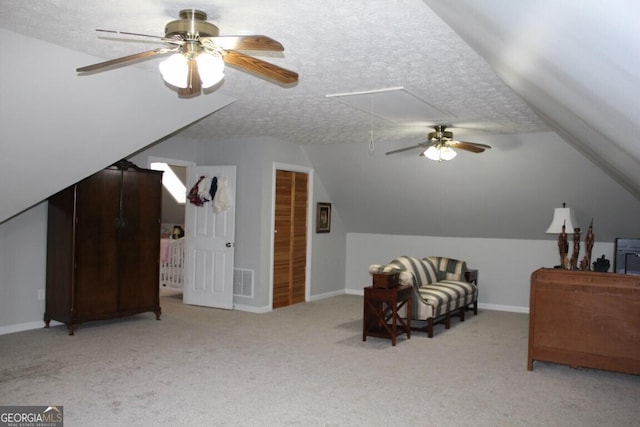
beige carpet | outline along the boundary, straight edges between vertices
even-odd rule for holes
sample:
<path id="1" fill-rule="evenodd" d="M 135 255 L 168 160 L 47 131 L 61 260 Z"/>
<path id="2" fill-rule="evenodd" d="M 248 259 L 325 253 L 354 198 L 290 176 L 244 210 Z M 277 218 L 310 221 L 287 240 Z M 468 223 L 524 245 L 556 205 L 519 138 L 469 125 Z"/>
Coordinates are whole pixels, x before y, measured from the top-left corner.
<path id="1" fill-rule="evenodd" d="M 62 326 L 0 336 L 0 405 L 64 405 L 65 426 L 528 426 L 637 426 L 640 421 L 640 376 L 629 375 L 536 362 L 534 372 L 526 371 L 528 315 L 483 310 L 476 316 L 470 315 L 464 323 L 454 320 L 449 331 L 438 325 L 433 340 L 415 331 L 409 341 L 401 337 L 394 348 L 387 339 L 372 338 L 362 341 L 362 297 L 348 295 L 287 307 L 263 315 L 182 305 L 180 295 L 162 297 L 163 320 L 157 322 L 151 313 L 113 321 L 93 322 L 81 325 L 73 337 Z"/>

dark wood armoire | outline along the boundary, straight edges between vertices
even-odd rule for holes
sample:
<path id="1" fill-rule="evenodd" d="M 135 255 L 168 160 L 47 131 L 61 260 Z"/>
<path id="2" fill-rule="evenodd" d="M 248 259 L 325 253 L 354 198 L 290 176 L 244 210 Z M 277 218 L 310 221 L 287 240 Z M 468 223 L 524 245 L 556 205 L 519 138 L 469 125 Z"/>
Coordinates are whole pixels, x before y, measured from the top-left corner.
<path id="1" fill-rule="evenodd" d="M 64 323 L 72 336 L 79 323 L 153 311 L 159 320 L 161 312 L 159 301 L 159 272 L 161 193 L 162 172 L 140 168 L 128 161 L 123 160 L 59 192 L 48 199 L 47 256 L 45 326 L 54 320 Z"/>

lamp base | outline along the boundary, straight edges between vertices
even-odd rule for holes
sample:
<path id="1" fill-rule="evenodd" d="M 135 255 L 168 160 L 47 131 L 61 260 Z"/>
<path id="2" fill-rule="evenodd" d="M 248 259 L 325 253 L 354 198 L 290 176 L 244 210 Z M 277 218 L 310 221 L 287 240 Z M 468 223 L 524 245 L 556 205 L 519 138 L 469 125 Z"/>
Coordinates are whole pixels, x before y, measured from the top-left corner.
<path id="1" fill-rule="evenodd" d="M 557 268 L 563 269 L 567 269 L 568 265 L 567 258 L 569 244 L 568 246 L 567 236 L 563 225 L 561 232 L 558 237 L 558 247 L 560 258 L 560 264 Z"/>

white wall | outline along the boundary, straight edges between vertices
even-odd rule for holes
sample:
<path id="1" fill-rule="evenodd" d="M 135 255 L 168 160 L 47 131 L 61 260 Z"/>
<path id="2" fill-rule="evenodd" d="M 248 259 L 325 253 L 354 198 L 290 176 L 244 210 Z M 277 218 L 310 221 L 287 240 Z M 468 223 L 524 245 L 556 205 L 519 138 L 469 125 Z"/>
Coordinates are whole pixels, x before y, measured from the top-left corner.
<path id="1" fill-rule="evenodd" d="M 312 299 L 344 290 L 348 293 L 361 294 L 363 287 L 369 285 L 371 280 L 367 272 L 370 264 L 387 262 L 399 255 L 412 255 L 416 256 L 441 255 L 465 259 L 471 268 L 479 268 L 480 306 L 485 308 L 527 312 L 529 302 L 529 275 L 539 267 L 550 267 L 559 263 L 556 240 L 532 240 L 457 238 L 346 233 L 339 217 L 339 206 L 335 206 L 331 234 L 314 234 L 311 277 Z M 44 302 L 37 299 L 38 291 L 45 288 L 46 244 L 46 203 L 42 203 L 10 220 L 0 224 L 0 334 L 43 327 Z M 613 243 L 596 241 L 592 254 L 592 261 L 603 255 L 613 261 Z M 321 185 L 316 185 L 314 204 L 318 201 L 329 201 Z M 256 307 L 265 308 L 261 300 L 256 302 Z M 252 238 L 247 244 L 258 242 Z"/>
<path id="2" fill-rule="evenodd" d="M 344 293 L 345 289 L 344 276 L 346 269 L 346 227 L 340 216 L 340 206 L 334 203 L 327 192 L 317 172 L 314 176 L 314 184 L 313 199 L 309 205 L 313 218 L 313 230 L 311 235 L 312 247 L 311 270 L 310 278 L 311 300 Z M 329 233 L 315 233 L 316 206 L 318 202 L 327 202 L 332 203 L 331 225 Z"/>
<path id="3" fill-rule="evenodd" d="M 254 297 L 233 297 L 236 307 L 261 312 L 270 310 L 272 232 L 272 206 L 273 170 L 274 164 L 286 164 L 311 169 L 310 163 L 299 145 L 284 142 L 269 138 L 248 138 L 220 141 L 194 140 L 182 135 L 178 135 L 137 154 L 133 159 L 136 164 L 144 165 L 148 156 L 153 156 L 193 161 L 201 165 L 237 165 L 236 202 L 235 267 L 254 271 Z M 344 292 L 344 281 L 346 246 L 346 228 L 340 218 L 338 206 L 334 206 L 331 234 L 310 234 L 311 248 L 309 287 L 310 299 L 319 298 Z M 314 174 L 312 196 L 309 207 L 315 219 L 315 202 L 332 202 L 318 176 Z"/>
<path id="4" fill-rule="evenodd" d="M 556 240 L 529 240 L 432 237 L 348 233 L 347 238 L 346 289 L 348 293 L 361 294 L 364 287 L 370 285 L 371 279 L 368 273 L 369 264 L 386 264 L 397 256 L 406 255 L 422 258 L 426 256 L 444 256 L 465 260 L 470 268 L 479 269 L 479 307 L 499 310 L 528 312 L 530 276 L 532 272 L 542 267 L 552 267 L 560 262 Z M 614 243 L 595 242 L 592 252 L 592 262 L 604 254 L 611 262 L 613 268 Z M 581 244 L 580 261 L 584 255 L 584 239 Z M 570 253 L 573 249 L 571 242 Z"/>
<path id="5" fill-rule="evenodd" d="M 45 306 L 44 299 L 38 300 L 38 292 L 45 289 L 47 210 L 47 203 L 41 203 L 0 225 L 0 334 L 23 330 L 44 327 L 43 318 Z"/>
<path id="6" fill-rule="evenodd" d="M 0 29 L 0 144 L 0 200 L 0 222 L 40 202 L 56 192 L 74 183 L 169 134 L 231 103 L 235 99 L 220 93 L 186 99 L 180 98 L 163 83 L 159 75 L 133 66 L 85 76 L 77 76 L 74 64 L 81 65 L 94 62 L 97 58 Z M 36 173 L 23 173 L 26 164 Z M 9 177 L 21 177 L 19 186 Z M 47 78 L 42 79 L 44 66 Z"/>
<path id="7" fill-rule="evenodd" d="M 320 298 L 338 293 L 344 293 L 344 276 L 346 237 L 346 227 L 341 220 L 336 206 L 336 213 L 332 219 L 331 232 L 324 235 L 316 234 L 313 230 L 310 236 L 311 240 L 311 270 L 309 280 L 309 290 L 311 299 Z M 262 221 L 262 240 L 261 244 L 262 264 L 261 263 L 263 281 L 271 286 L 270 267 L 272 260 L 270 256 L 272 250 L 273 242 L 271 234 L 273 218 L 273 185 L 272 174 L 274 163 L 312 167 L 304 151 L 299 145 L 273 140 L 266 141 L 262 140 L 265 150 L 263 154 L 264 167 L 263 182 L 263 199 L 261 215 Z M 316 202 L 332 202 L 323 185 L 320 177 L 314 172 L 313 177 L 313 197 L 308 206 L 312 213 L 314 219 Z"/>
<path id="8" fill-rule="evenodd" d="M 571 208 L 583 233 L 593 219 L 596 237 L 609 242 L 620 236 L 632 236 L 638 233 L 637 219 L 640 215 L 640 201 L 553 132 L 531 134 L 463 136 L 468 140 L 491 145 L 493 149 L 481 154 L 462 152 L 451 162 L 433 162 L 419 156 L 417 151 L 408 151 L 390 156 L 383 154 L 391 149 L 409 146 L 421 141 L 378 141 L 374 155 L 369 155 L 365 141 L 355 144 L 310 144 L 303 147 L 332 198 L 342 207 L 342 216 L 350 232 L 407 235 L 520 239 L 547 238 L 539 232 L 548 228 L 554 208 L 565 203 Z"/>

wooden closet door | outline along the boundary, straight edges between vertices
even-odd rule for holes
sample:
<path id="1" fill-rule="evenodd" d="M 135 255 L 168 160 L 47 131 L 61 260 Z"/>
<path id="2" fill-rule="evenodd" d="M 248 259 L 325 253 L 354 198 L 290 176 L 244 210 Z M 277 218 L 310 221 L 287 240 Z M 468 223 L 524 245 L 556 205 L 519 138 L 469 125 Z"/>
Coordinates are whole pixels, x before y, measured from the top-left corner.
<path id="1" fill-rule="evenodd" d="M 277 170 L 276 175 L 275 222 L 273 284 L 273 309 L 305 301 L 307 233 L 308 185 L 308 174 L 305 173 Z"/>

